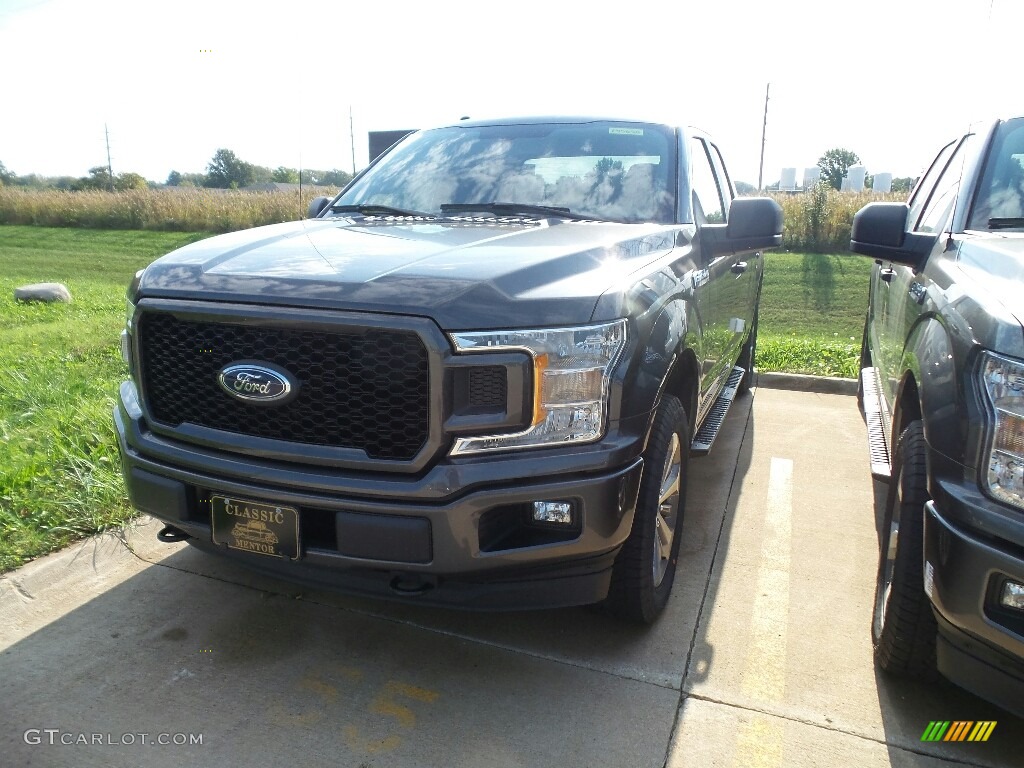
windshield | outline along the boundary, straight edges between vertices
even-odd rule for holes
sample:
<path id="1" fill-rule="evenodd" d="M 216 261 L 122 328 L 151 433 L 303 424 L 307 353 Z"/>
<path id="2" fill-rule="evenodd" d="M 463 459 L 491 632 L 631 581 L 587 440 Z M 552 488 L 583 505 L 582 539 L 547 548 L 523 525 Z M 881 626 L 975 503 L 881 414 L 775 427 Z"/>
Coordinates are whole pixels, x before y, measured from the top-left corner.
<path id="1" fill-rule="evenodd" d="M 498 203 L 566 209 L 575 216 L 628 223 L 647 222 L 672 223 L 675 206 L 675 141 L 672 129 L 644 123 L 592 122 L 580 123 L 449 127 L 416 133 L 386 155 L 335 202 L 335 206 L 377 205 L 437 215 L 454 215 L 452 208 L 442 213 L 442 206 Z M 516 206 L 508 206 L 503 213 L 513 213 Z"/>
<path id="2" fill-rule="evenodd" d="M 987 159 L 967 228 L 977 230 L 1002 229 L 1024 229 L 1024 119 L 1014 119 L 1001 124 Z"/>

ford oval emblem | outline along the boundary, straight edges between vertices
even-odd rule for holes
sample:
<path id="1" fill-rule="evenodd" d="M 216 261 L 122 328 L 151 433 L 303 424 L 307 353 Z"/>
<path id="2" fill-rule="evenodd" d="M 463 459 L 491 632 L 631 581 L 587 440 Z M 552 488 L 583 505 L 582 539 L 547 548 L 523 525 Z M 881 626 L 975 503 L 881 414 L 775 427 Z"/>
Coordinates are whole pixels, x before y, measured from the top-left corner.
<path id="1" fill-rule="evenodd" d="M 236 363 L 223 368 L 218 375 L 218 381 L 222 389 L 230 395 L 241 400 L 254 403 L 271 403 L 283 401 L 295 392 L 295 386 L 287 373 L 282 370 L 273 368 L 266 364 L 248 363 Z"/>

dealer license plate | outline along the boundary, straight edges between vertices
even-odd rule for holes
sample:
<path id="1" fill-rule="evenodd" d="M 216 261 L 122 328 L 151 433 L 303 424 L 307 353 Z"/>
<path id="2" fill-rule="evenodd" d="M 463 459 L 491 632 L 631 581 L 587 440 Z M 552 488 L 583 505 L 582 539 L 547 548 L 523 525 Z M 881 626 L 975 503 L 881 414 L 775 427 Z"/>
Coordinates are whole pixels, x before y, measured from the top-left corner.
<path id="1" fill-rule="evenodd" d="M 297 559 L 299 550 L 298 513 L 294 508 L 225 496 L 213 495 L 211 499 L 212 525 L 212 535 L 214 543 L 223 544 L 232 549 L 281 558 Z"/>

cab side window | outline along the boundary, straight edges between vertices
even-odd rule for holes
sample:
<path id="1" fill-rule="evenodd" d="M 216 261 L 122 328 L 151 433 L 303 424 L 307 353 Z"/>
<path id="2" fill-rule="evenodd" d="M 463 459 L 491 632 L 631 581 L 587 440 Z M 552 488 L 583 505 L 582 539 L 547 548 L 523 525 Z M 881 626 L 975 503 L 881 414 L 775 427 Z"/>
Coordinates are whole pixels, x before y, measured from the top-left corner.
<path id="1" fill-rule="evenodd" d="M 694 220 L 697 225 L 707 223 L 726 223 L 726 217 L 721 188 L 713 170 L 707 147 L 702 140 L 694 138 L 690 144 L 690 154 L 692 189 L 692 201 Z"/>
<path id="2" fill-rule="evenodd" d="M 914 227 L 917 232 L 936 233 L 943 231 L 949 224 L 957 198 L 961 180 L 966 149 L 970 144 L 975 135 L 971 134 L 964 139 L 949 156 L 928 197 Z"/>
<path id="3" fill-rule="evenodd" d="M 712 143 L 708 143 L 708 147 L 714 171 L 718 179 L 726 210 L 727 212 L 732 202 L 733 196 L 731 180 L 725 167 L 718 147 Z"/>
<path id="4" fill-rule="evenodd" d="M 947 165 L 950 156 L 957 146 L 957 142 L 952 142 L 941 150 L 916 187 L 909 202 L 908 224 L 916 225 L 937 179 Z"/>

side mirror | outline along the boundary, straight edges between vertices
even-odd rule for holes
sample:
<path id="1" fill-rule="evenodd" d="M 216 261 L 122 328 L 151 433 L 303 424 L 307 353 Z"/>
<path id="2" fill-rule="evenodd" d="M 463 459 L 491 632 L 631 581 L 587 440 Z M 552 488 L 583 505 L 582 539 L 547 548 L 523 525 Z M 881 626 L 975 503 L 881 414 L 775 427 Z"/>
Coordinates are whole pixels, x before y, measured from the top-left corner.
<path id="1" fill-rule="evenodd" d="M 705 224 L 700 227 L 700 233 L 706 257 L 710 259 L 721 253 L 754 250 L 780 246 L 782 242 L 783 224 L 784 220 L 782 208 L 771 198 L 737 198 L 732 201 L 729 210 L 728 224 Z"/>
<path id="2" fill-rule="evenodd" d="M 852 227 L 850 248 L 855 253 L 908 266 L 919 269 L 937 241 L 938 235 L 930 233 L 915 233 L 906 231 L 909 207 L 906 203 L 876 202 L 867 204 L 855 215 Z"/>
<path id="3" fill-rule="evenodd" d="M 311 201 L 308 208 L 307 218 L 317 218 L 329 204 L 331 202 L 331 198 L 322 196 L 318 196 Z"/>
<path id="4" fill-rule="evenodd" d="M 735 250 L 781 246 L 784 226 L 784 217 L 782 209 L 775 201 L 769 198 L 735 198 L 730 205 L 726 236 Z"/>

